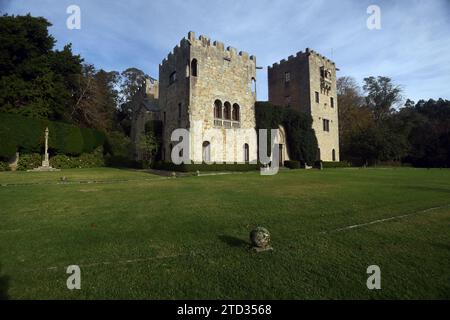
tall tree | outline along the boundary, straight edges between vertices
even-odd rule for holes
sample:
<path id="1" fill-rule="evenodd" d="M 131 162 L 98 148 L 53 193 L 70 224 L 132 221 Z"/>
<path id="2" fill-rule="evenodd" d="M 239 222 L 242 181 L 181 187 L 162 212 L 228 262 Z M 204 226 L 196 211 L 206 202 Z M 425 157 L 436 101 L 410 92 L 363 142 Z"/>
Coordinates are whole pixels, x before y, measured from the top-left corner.
<path id="1" fill-rule="evenodd" d="M 396 106 L 402 99 L 401 93 L 402 91 L 400 87 L 396 85 L 394 85 L 389 77 L 380 76 L 376 77 L 371 76 L 364 79 L 365 84 L 364 84 L 363 88 L 366 94 L 365 100 L 366 104 L 372 111 L 376 122 L 379 122 L 386 118 L 393 110 L 394 106 Z"/>
<path id="2" fill-rule="evenodd" d="M 136 68 L 128 68 L 120 74 L 120 92 L 119 94 L 120 100 L 119 109 L 120 107 L 119 116 L 122 127 L 127 135 L 132 135 L 131 130 L 132 124 L 136 122 L 139 115 L 143 107 L 143 102 L 146 96 L 145 93 L 145 80 L 150 77 L 142 71 Z"/>
<path id="3" fill-rule="evenodd" d="M 80 74 L 82 60 L 79 56 L 72 53 L 71 44 L 67 45 L 61 50 L 54 50 L 55 40 L 47 31 L 51 25 L 46 19 L 33 17 L 29 15 L 23 16 L 11 16 L 5 15 L 0 17 L 0 111 L 18 113 L 34 117 L 47 118 L 54 120 L 70 121 L 70 107 L 74 101 L 73 91 L 77 84 L 75 75 Z"/>
<path id="4" fill-rule="evenodd" d="M 118 96 L 118 92 L 116 88 L 119 75 L 117 72 L 107 72 L 103 70 L 97 71 L 93 65 L 89 64 L 84 64 L 82 73 L 78 78 L 78 86 L 75 92 L 76 102 L 72 105 L 71 115 L 72 119 L 77 123 L 84 126 L 96 128 L 96 129 L 109 131 L 114 128 L 115 114 L 117 110 Z"/>
<path id="5" fill-rule="evenodd" d="M 340 77 L 337 81 L 337 91 L 339 119 L 339 136 L 341 159 L 349 160 L 352 157 L 351 142 L 355 134 L 373 125 L 373 117 L 369 108 L 364 105 L 364 98 L 359 87 L 354 78 L 348 77 Z"/>

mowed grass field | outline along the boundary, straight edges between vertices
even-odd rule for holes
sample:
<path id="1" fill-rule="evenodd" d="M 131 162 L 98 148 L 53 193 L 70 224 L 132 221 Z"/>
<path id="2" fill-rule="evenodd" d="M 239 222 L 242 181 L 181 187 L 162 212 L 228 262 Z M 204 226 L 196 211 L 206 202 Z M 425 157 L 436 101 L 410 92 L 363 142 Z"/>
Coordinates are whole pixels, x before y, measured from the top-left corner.
<path id="1" fill-rule="evenodd" d="M 141 171 L 102 168 L 72 170 L 50 173 L 0 172 L 0 296 L 16 299 L 322 299 L 450 299 L 450 169 L 340 169 L 283 171 L 274 176 L 261 176 L 257 172 L 225 175 L 175 178 L 164 178 Z M 273 252 L 255 253 L 249 251 L 249 231 L 257 225 L 267 227 L 272 235 Z M 81 290 L 68 290 L 66 268 L 70 265 L 79 265 L 81 269 Z M 370 264 L 381 267 L 381 290 L 367 290 L 367 268 Z M 399 216 L 403 217 L 347 229 L 341 228 Z M 67 184 L 58 183 L 61 176 L 67 176 Z"/>

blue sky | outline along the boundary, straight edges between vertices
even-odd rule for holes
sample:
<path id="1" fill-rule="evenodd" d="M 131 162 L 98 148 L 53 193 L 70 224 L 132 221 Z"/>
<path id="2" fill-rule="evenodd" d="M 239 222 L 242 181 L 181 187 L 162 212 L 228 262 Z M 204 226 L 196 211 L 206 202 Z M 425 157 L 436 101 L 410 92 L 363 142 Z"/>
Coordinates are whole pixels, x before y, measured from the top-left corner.
<path id="1" fill-rule="evenodd" d="M 253 1 L 233 0 L 125 0 L 121 1 L 101 0 L 0 0 L 0 11 L 12 14 L 24 14 L 29 12 L 33 15 L 46 17 L 52 24 L 51 32 L 57 40 L 58 48 L 71 41 L 75 52 L 81 54 L 86 61 L 106 70 L 123 70 L 129 67 L 137 67 L 154 77 L 158 77 L 158 64 L 190 30 L 195 31 L 197 36 L 202 34 L 257 56 L 257 65 L 264 68 L 257 73 L 258 89 L 258 100 L 267 100 L 267 66 L 301 50 L 309 47 L 334 60 L 339 68 L 338 76 L 353 76 L 361 84 L 364 77 L 382 75 L 392 77 L 396 83 L 402 86 L 405 98 L 450 98 L 450 0 L 412 0 L 408 1 L 322 0 L 301 1 L 297 0 L 257 0 Z M 373 3 L 381 8 L 381 30 L 370 30 L 366 27 L 367 7 Z M 81 30 L 69 30 L 66 26 L 67 17 L 66 8 L 73 3 L 81 8 Z"/>

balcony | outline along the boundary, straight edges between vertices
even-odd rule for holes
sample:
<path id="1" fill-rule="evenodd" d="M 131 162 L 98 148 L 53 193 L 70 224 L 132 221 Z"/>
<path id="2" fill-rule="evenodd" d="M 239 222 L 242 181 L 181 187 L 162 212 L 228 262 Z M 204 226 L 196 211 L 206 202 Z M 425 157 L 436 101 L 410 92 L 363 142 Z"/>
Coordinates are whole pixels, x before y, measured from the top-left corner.
<path id="1" fill-rule="evenodd" d="M 217 127 L 223 127 L 226 129 L 236 128 L 240 128 L 240 121 L 227 120 L 221 119 L 216 119 L 218 118 L 214 119 L 214 126 Z"/>

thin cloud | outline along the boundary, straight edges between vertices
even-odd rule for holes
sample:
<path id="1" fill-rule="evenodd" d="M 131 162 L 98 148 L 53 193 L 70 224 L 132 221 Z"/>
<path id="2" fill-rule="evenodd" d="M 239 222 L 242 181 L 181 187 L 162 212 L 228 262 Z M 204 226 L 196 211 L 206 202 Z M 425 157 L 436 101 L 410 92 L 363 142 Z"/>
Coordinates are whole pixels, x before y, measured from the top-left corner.
<path id="1" fill-rule="evenodd" d="M 366 23 L 368 16 L 366 9 L 374 0 L 355 1 L 349 0 L 337 1 L 313 0 L 309 1 L 287 0 L 283 1 L 263 0 L 239 1 L 188 0 L 184 1 L 170 0 L 152 1 L 132 0 L 117 2 L 102 0 L 46 0 L 24 1 L 15 0 L 8 5 L 7 12 L 18 14 L 29 13 L 48 18 L 53 24 L 51 31 L 58 41 L 58 47 L 72 41 L 74 50 L 99 68 L 121 70 L 134 65 L 157 78 L 159 63 L 191 29 L 198 35 L 203 34 L 256 56 L 258 65 L 265 69 L 258 71 L 258 100 L 267 100 L 267 66 L 306 48 L 310 47 L 334 60 L 340 69 L 339 75 L 353 76 L 360 82 L 368 75 L 383 75 L 391 77 L 405 89 L 404 96 L 417 100 L 421 98 L 450 98 L 450 65 L 448 61 L 450 24 L 448 17 L 450 6 L 446 0 L 427 1 L 413 0 L 407 2 L 375 1 L 381 10 L 382 30 L 367 30 Z M 82 30 L 68 30 L 65 26 L 67 6 L 75 3 L 81 7 L 82 17 Z"/>

